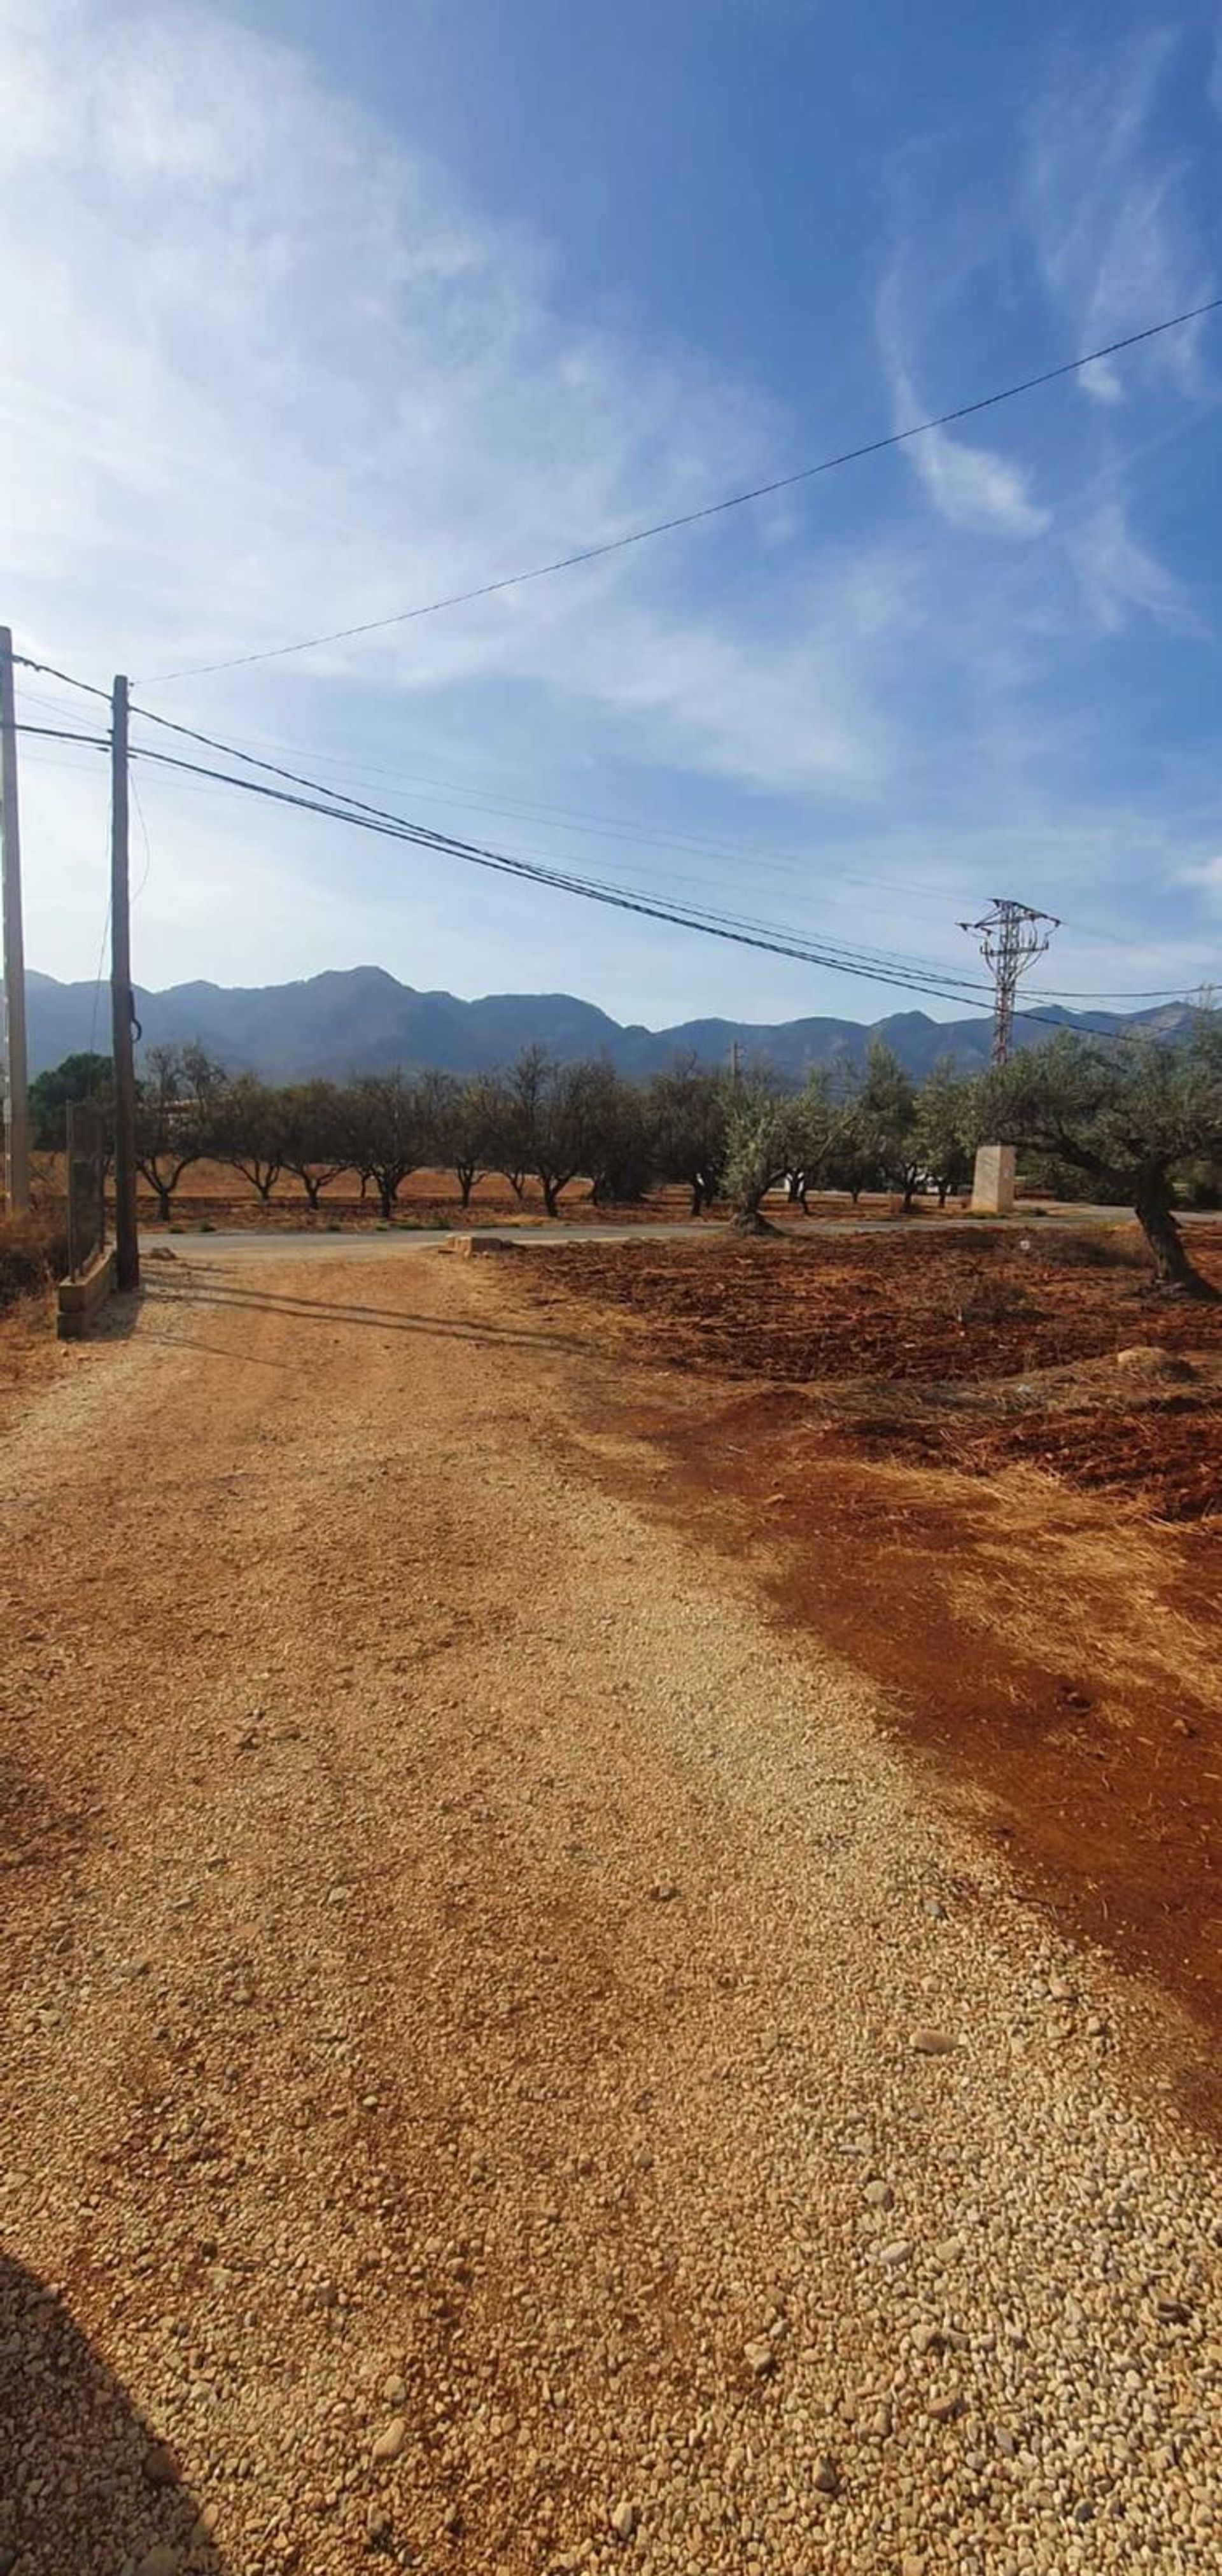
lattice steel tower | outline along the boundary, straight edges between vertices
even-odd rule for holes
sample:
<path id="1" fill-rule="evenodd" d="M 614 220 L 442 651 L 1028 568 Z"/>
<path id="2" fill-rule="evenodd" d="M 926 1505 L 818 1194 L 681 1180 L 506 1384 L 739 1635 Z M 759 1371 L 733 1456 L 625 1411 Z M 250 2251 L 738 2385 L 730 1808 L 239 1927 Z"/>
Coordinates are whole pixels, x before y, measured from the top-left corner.
<path id="1" fill-rule="evenodd" d="M 960 922 L 960 928 L 978 936 L 982 954 L 995 980 L 995 1004 L 991 1061 L 998 1066 L 1007 1062 L 1011 1048 L 1016 989 L 1020 979 L 1032 962 L 1047 951 L 1053 930 L 1061 925 L 1058 919 L 1014 900 L 993 898 L 993 910 L 977 922 Z"/>

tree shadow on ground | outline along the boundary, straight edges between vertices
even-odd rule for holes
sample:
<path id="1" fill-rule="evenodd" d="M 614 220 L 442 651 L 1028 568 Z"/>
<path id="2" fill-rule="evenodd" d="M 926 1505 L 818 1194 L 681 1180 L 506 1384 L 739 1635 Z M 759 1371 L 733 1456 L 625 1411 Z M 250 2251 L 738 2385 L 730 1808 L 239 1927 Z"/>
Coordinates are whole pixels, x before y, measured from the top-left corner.
<path id="1" fill-rule="evenodd" d="M 486 1319 L 469 1319 L 377 1306 L 367 1306 L 258 1289 L 243 1282 L 232 1286 L 223 1276 L 210 1277 L 205 1285 L 198 1276 L 157 1282 L 157 1301 L 178 1308 L 197 1306 L 283 1317 L 287 1320 L 326 1325 L 357 1325 L 411 1336 L 540 1350 L 579 1351 L 586 1347 L 580 1336 Z"/>
<path id="2" fill-rule="evenodd" d="M 56 2295 L 24 2266 L 0 2252 L 0 2576 L 189 2576 L 224 2576 L 223 2562 L 200 2520 L 201 2506 L 185 2488 L 168 2449 Z"/>

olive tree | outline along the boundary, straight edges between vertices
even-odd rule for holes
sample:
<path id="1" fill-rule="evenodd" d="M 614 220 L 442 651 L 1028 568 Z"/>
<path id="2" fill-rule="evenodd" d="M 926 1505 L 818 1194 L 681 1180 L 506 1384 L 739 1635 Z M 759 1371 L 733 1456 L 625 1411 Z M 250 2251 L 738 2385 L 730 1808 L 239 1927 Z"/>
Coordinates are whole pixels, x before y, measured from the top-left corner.
<path id="1" fill-rule="evenodd" d="M 915 1105 L 914 1144 L 919 1167 L 931 1179 L 938 1193 L 939 1208 L 944 1208 L 949 1194 L 962 1188 L 971 1176 L 976 1127 L 977 1083 L 958 1072 L 948 1056 L 937 1060 L 918 1092 Z"/>
<path id="2" fill-rule="evenodd" d="M 913 1085 L 892 1050 L 880 1039 L 872 1039 L 868 1046 L 864 1074 L 853 1104 L 864 1156 L 884 1184 L 902 1191 L 905 1211 L 910 1211 L 922 1170 L 916 1132 L 916 1105 Z"/>
<path id="3" fill-rule="evenodd" d="M 833 1098 L 831 1076 L 827 1067 L 811 1066 L 802 1089 L 794 1098 L 787 1133 L 792 1158 L 785 1173 L 789 1199 L 807 1213 L 808 1192 L 827 1180 L 836 1150 L 843 1117 Z"/>
<path id="4" fill-rule="evenodd" d="M 726 1144 L 724 1187 L 731 1204 L 733 1224 L 739 1231 L 758 1234 L 771 1231 L 762 1212 L 763 1201 L 801 1157 L 797 1146 L 794 1096 L 783 1094 L 765 1074 L 725 1085 L 725 1122 Z"/>
<path id="5" fill-rule="evenodd" d="M 1088 1176 L 1100 1196 L 1130 1203 L 1146 1238 L 1159 1287 L 1212 1300 L 1217 1294 L 1191 1262 L 1175 1213 L 1174 1177 L 1199 1158 L 1216 1159 L 1222 1152 L 1222 1014 L 1202 1010 L 1184 1043 L 1160 1044 L 1146 1036 L 1127 1036 L 1111 1042 L 1065 1032 L 987 1075 L 981 1084 L 981 1115 L 989 1133 L 1035 1150 Z"/>

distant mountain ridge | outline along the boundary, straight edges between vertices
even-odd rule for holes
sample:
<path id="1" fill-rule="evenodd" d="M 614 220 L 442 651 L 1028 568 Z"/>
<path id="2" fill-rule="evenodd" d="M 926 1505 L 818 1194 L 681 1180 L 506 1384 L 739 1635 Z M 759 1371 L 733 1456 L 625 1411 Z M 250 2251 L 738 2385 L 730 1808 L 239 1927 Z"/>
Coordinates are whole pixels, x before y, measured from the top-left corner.
<path id="1" fill-rule="evenodd" d="M 815 1016 L 768 1026 L 708 1017 L 653 1032 L 640 1024 L 622 1025 L 592 1004 L 565 994 L 490 995 L 468 1002 L 442 991 L 418 992 L 377 967 L 362 967 L 266 988 L 226 988 L 203 981 L 135 994 L 144 1045 L 197 1041 L 223 1065 L 279 1083 L 384 1069 L 397 1063 L 467 1074 L 506 1064 L 529 1042 L 541 1042 L 562 1060 L 605 1057 L 623 1074 L 640 1080 L 691 1054 L 707 1065 L 726 1064 L 735 1045 L 745 1066 L 766 1059 L 782 1076 L 799 1081 L 811 1065 L 861 1063 L 871 1036 L 885 1040 L 911 1075 L 921 1077 L 943 1055 L 967 1070 L 988 1062 L 992 1024 L 985 1010 L 959 1022 L 938 1022 L 916 1009 L 869 1023 Z M 30 1071 L 36 1074 L 76 1051 L 109 1049 L 109 1000 L 91 983 L 65 984 L 33 971 L 27 976 Z M 1047 1025 L 1108 1032 L 1139 1027 L 1172 1039 L 1190 1022 L 1188 1005 L 1174 1004 L 1134 1014 L 1074 1013 L 1050 1005 L 1040 1018 Z M 1039 1043 L 1042 1025 L 1020 1018 L 1015 1033 L 1020 1044 Z"/>

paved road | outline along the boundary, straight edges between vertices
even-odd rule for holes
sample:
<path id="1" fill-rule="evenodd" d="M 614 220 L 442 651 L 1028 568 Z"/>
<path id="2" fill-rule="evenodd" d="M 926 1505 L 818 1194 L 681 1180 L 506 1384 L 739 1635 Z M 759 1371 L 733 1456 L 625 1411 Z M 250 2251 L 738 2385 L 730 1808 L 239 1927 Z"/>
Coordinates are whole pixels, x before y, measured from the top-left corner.
<path id="1" fill-rule="evenodd" d="M 885 1709 L 842 1662 L 776 1632 L 733 1567 L 608 1486 L 601 1368 L 580 1327 L 538 1318 L 511 1263 L 409 1262 L 376 1282 L 347 1240 L 325 1281 L 310 1261 L 156 1265 L 126 1333 L 71 1350 L 2 1453 L 0 2119 L 0 2556 L 22 2576 L 349 2576 L 368 2563 L 434 2576 L 941 2576 L 1204 2570 L 1208 2562 L 1208 2160 L 1160 2099 L 1150 2017 L 1103 1967 L 1077 1959 L 942 1816 L 885 1736 Z"/>
<path id="2" fill-rule="evenodd" d="M 237 1255 L 270 1260 L 288 1256 L 332 1260 L 396 1257 L 405 1250 L 428 1249 L 453 1238 L 461 1229 L 411 1227 L 338 1232 L 247 1228 L 203 1232 L 189 1227 L 173 1237 L 147 1232 L 142 1239 L 145 1252 L 167 1240 L 172 1248 L 190 1249 L 193 1258 Z M 569 1242 L 630 1242 L 642 1239 L 718 1241 L 729 1231 L 722 1222 L 640 1222 L 622 1225 L 562 1221 L 525 1227 L 480 1226 L 476 1231 L 518 1244 L 541 1245 Z M 1065 1210 L 1046 1216 L 1000 1221 L 926 1215 L 914 1221 L 921 1231 L 970 1226 L 973 1233 L 1002 1221 L 1007 1230 L 1132 1221 L 1128 1210 L 1091 1206 Z M 887 1219 L 811 1219 L 794 1230 L 798 1239 L 839 1236 L 848 1231 L 871 1233 L 890 1230 Z"/>

